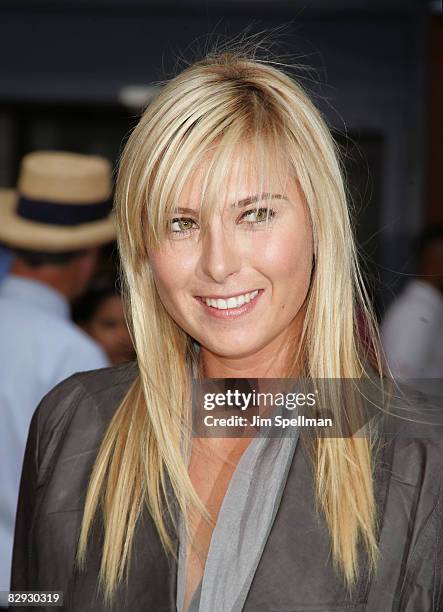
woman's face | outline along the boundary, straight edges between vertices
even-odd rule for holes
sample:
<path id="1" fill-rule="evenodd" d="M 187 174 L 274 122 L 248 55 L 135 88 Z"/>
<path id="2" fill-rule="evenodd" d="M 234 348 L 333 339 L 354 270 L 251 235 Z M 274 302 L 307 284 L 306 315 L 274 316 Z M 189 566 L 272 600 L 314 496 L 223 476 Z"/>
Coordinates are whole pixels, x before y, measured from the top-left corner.
<path id="1" fill-rule="evenodd" d="M 169 237 L 159 248 L 149 253 L 154 278 L 159 295 L 167 311 L 180 327 L 200 343 L 204 350 L 223 358 L 238 359 L 244 357 L 263 356 L 270 349 L 275 352 L 290 338 L 300 330 L 302 308 L 310 283 L 313 255 L 311 227 L 306 205 L 296 179 L 291 178 L 281 181 L 274 180 L 267 183 L 257 179 L 253 171 L 242 173 L 242 166 L 238 161 L 233 167 L 204 233 L 200 231 L 198 216 L 201 184 L 206 167 L 199 168 L 185 186 L 176 211 L 170 221 Z"/>

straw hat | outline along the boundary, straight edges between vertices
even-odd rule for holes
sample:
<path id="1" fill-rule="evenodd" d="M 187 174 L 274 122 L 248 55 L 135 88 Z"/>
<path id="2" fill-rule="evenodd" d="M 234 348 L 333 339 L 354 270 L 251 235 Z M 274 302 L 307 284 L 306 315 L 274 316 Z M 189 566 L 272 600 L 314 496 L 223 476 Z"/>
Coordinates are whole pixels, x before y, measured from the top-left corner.
<path id="1" fill-rule="evenodd" d="M 21 161 L 17 190 L 0 189 L 0 241 L 16 248 L 48 252 L 63 252 L 97 246 L 113 240 L 115 236 L 115 229 L 111 210 L 112 176 L 110 163 L 106 159 L 96 156 L 54 151 L 38 151 L 26 155 Z"/>

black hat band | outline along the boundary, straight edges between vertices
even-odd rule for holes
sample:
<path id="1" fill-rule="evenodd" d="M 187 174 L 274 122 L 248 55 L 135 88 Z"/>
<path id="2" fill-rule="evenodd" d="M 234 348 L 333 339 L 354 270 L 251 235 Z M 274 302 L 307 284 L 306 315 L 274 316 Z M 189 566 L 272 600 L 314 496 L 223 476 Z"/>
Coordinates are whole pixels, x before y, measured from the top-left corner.
<path id="1" fill-rule="evenodd" d="M 112 209 L 112 199 L 96 203 L 88 204 L 69 204 L 30 199 L 20 195 L 17 205 L 17 215 L 22 218 L 27 220 L 51 225 L 66 226 L 72 226 L 101 220 L 108 216 Z"/>

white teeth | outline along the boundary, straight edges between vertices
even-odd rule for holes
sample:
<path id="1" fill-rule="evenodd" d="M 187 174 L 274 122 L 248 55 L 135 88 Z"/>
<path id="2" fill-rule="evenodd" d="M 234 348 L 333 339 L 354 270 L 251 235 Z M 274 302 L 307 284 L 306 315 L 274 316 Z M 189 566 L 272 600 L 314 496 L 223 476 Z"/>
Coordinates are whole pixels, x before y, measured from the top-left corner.
<path id="1" fill-rule="evenodd" d="M 258 290 L 237 296 L 228 298 L 227 300 L 219 298 L 220 299 L 208 298 L 202 298 L 208 306 L 219 309 L 225 309 L 238 308 L 254 299 L 258 294 Z"/>

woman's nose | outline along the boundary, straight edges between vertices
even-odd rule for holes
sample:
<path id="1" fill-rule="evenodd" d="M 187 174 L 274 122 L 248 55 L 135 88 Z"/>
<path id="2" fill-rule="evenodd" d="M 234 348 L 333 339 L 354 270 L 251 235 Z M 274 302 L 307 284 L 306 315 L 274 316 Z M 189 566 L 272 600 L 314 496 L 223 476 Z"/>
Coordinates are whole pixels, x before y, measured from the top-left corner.
<path id="1" fill-rule="evenodd" d="M 234 236 L 230 235 L 223 227 L 223 223 L 214 227 L 208 228 L 202 239 L 201 262 L 201 268 L 205 276 L 209 277 L 217 283 L 223 283 L 229 276 L 238 272 L 241 267 L 241 256 L 236 244 Z"/>

